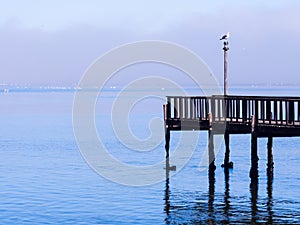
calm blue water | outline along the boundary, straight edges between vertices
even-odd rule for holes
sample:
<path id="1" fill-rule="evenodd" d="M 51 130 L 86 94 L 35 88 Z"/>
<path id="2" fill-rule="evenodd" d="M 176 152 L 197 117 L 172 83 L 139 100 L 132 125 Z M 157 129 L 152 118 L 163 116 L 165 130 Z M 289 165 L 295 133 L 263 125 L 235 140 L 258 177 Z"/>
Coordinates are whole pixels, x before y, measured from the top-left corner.
<path id="1" fill-rule="evenodd" d="M 192 158 L 184 168 L 169 179 L 153 185 L 141 187 L 124 186 L 107 180 L 96 173 L 85 163 L 77 147 L 72 128 L 72 106 L 74 94 L 72 91 L 13 91 L 0 93 L 0 151 L 1 155 L 0 168 L 0 224 L 208 224 L 249 223 L 300 224 L 300 138 L 274 138 L 274 155 L 275 167 L 273 180 L 268 180 L 266 173 L 266 139 L 259 139 L 259 182 L 256 188 L 250 186 L 249 172 L 250 164 L 250 135 L 231 135 L 231 159 L 234 163 L 234 168 L 226 176 L 221 166 L 224 153 L 223 148 L 217 156 L 216 162 L 217 168 L 214 181 L 210 182 L 206 171 L 199 171 L 199 162 L 207 143 L 207 133 L 201 133 L 197 149 Z M 108 94 L 106 99 L 96 110 L 98 129 L 110 151 L 124 161 L 138 161 L 137 154 L 131 154 L 123 150 L 124 146 L 120 145 L 116 139 L 109 123 L 110 119 L 109 110 L 113 95 Z M 154 116 L 162 117 L 161 102 L 157 101 L 150 108 L 140 107 L 133 110 L 131 125 L 134 133 L 143 138 L 149 136 L 148 119 Z M 269 88 L 251 88 L 238 87 L 231 90 L 232 94 L 296 95 L 300 97 L 299 87 Z M 164 142 L 141 159 L 151 163 L 164 159 Z M 179 134 L 172 134 L 171 148 L 176 145 Z M 176 172 L 170 171 L 170 176 Z"/>

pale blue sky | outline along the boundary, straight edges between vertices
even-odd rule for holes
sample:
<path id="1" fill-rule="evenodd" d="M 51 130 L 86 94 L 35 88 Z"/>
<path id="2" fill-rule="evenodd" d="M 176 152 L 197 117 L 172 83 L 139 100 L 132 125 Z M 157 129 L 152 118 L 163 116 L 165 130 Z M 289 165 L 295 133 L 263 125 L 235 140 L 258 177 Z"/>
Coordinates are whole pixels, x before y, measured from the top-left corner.
<path id="1" fill-rule="evenodd" d="M 43 28 L 49 30 L 63 29 L 67 26 L 78 24 L 83 24 L 95 26 L 101 28 L 119 28 L 124 26 L 128 28 L 135 26 L 146 29 L 148 25 L 151 28 L 163 28 L 191 14 L 208 14 L 215 15 L 227 8 L 230 12 L 232 8 L 246 8 L 255 10 L 266 9 L 277 9 L 289 4 L 286 0 L 264 1 L 257 0 L 251 1 L 230 0 L 228 1 L 203 1 L 195 0 L 184 2 L 178 0 L 156 1 L 142 1 L 138 0 L 120 1 L 113 0 L 113 1 L 90 0 L 86 1 L 70 0 L 58 1 L 60 0 L 47 0 L 45 1 L 31 0 L 22 1 L 18 0 L 12 0 L 1 3 L 1 10 L 0 21 L 2 25 L 12 21 L 27 28 Z"/>
<path id="2" fill-rule="evenodd" d="M 92 0 L 84 1 L 32 0 L 22 1 L 12 0 L 1 2 L 0 13 L 0 58 L 1 78 L 0 83 L 8 83 L 42 85 L 75 85 L 79 80 L 87 66 L 96 58 L 112 48 L 124 43 L 142 40 L 155 39 L 174 42 L 187 47 L 199 55 L 211 68 L 218 79 L 222 82 L 222 44 L 218 39 L 224 32 L 231 31 L 232 35 L 230 42 L 230 82 L 234 84 L 241 83 L 300 83 L 299 75 L 300 43 L 300 1 L 242 1 L 238 0 L 218 1 L 139 1 L 135 0 L 127 1 L 102 1 Z"/>

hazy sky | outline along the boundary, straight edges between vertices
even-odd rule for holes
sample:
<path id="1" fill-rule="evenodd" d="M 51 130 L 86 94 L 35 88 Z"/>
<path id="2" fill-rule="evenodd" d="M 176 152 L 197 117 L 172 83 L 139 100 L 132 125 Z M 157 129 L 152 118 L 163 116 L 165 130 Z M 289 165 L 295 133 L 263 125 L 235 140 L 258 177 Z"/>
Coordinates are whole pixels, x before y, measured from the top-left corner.
<path id="1" fill-rule="evenodd" d="M 1 1 L 0 12 L 0 84 L 43 85 L 76 85 L 87 67 L 97 58 L 112 48 L 128 42 L 153 39 L 174 42 L 189 48 L 201 57 L 210 67 L 221 84 L 223 73 L 223 59 L 222 44 L 219 40 L 220 36 L 228 31 L 233 34 L 230 40 L 229 63 L 229 84 L 266 83 L 300 83 L 300 13 L 300 1 L 283 0 L 267 1 L 242 1 L 238 0 L 216 1 L 201 1 L 197 0 L 185 1 L 174 0 L 156 1 L 139 1 L 135 0 L 119 1 L 112 1 L 90 0 L 85 1 L 67 0 L 62 1 L 56 0 Z"/>

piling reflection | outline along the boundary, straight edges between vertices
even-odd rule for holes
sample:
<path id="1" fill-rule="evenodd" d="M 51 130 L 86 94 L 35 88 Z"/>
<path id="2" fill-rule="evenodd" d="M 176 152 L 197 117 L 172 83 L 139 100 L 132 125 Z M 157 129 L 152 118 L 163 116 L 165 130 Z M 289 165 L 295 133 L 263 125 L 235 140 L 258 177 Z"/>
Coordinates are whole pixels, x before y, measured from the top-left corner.
<path id="1" fill-rule="evenodd" d="M 167 158 L 166 161 L 166 169 L 165 167 L 166 173 L 165 188 L 164 205 L 165 203 L 164 212 L 166 213 L 166 217 L 165 220 L 166 224 L 170 224 L 170 217 L 169 219 L 170 211 L 170 198 L 169 181 L 169 177 L 170 169 L 169 158 Z"/>
<path id="2" fill-rule="evenodd" d="M 251 222 L 252 224 L 256 224 L 257 222 L 257 214 L 258 210 L 257 207 L 258 191 L 258 179 L 251 179 L 250 187 L 251 199 Z"/>
<path id="3" fill-rule="evenodd" d="M 273 192 L 273 177 L 268 174 L 266 198 L 260 197 L 258 195 L 258 190 L 259 184 L 258 179 L 252 179 L 250 183 L 250 199 L 246 196 L 232 195 L 230 185 L 231 169 L 224 169 L 224 192 L 218 193 L 216 191 L 216 177 L 214 171 L 208 171 L 208 191 L 203 193 L 195 192 L 172 192 L 170 189 L 170 182 L 172 182 L 169 177 L 170 173 L 166 165 L 166 175 L 164 201 L 165 224 L 235 224 L 260 224 L 258 223 L 275 224 L 281 221 L 277 220 L 274 220 L 273 204 L 274 206 L 272 190 Z"/>
<path id="4" fill-rule="evenodd" d="M 229 170 L 228 168 L 224 168 L 224 176 L 225 184 L 224 201 L 224 215 L 225 223 L 229 223 L 230 221 L 229 215 L 230 211 L 230 192 L 229 179 L 230 177 Z"/>
<path id="5" fill-rule="evenodd" d="M 273 207 L 273 167 L 272 169 L 268 168 L 267 173 L 267 192 L 268 200 L 267 204 L 268 218 L 268 224 L 273 224 L 273 214 L 274 216 Z"/>
<path id="6" fill-rule="evenodd" d="M 208 184 L 209 183 L 208 200 L 208 220 L 209 224 L 215 224 L 215 218 L 214 207 L 215 189 L 215 170 L 209 170 L 208 174 L 209 180 Z"/>

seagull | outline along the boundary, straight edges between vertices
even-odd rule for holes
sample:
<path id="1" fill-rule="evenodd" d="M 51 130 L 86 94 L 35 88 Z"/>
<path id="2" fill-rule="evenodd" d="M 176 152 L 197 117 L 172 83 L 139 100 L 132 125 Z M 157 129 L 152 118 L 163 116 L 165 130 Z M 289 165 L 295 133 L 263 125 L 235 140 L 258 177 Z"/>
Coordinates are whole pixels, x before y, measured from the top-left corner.
<path id="1" fill-rule="evenodd" d="M 219 40 L 227 40 L 230 36 L 230 32 L 227 32 L 227 34 L 222 36 L 223 37 Z"/>

